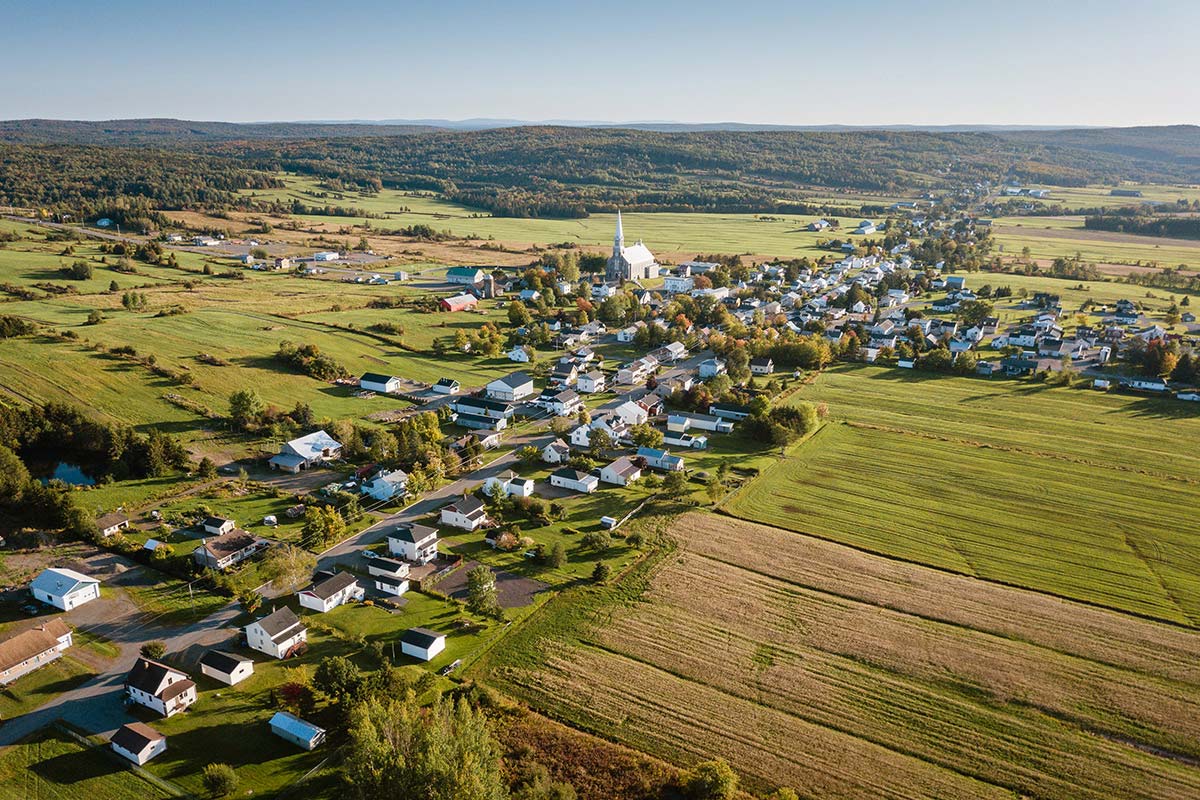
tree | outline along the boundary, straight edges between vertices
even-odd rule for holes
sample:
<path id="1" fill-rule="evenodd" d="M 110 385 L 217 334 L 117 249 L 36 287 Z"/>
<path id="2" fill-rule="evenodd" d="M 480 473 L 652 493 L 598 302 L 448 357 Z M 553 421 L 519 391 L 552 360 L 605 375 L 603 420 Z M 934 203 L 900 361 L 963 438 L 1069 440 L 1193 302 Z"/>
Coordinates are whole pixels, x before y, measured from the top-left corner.
<path id="1" fill-rule="evenodd" d="M 105 319 L 102 313 L 98 310 L 91 310 L 86 320 L 86 325 L 97 325 L 105 321 Z"/>
<path id="2" fill-rule="evenodd" d="M 253 614 L 262 606 L 263 596 L 253 589 L 246 589 L 238 593 L 237 598 L 239 603 L 247 613 Z"/>
<path id="3" fill-rule="evenodd" d="M 684 496 L 688 492 L 687 481 L 687 477 L 683 471 L 673 471 L 668 473 L 663 482 L 663 488 L 668 497 L 677 498 Z"/>
<path id="4" fill-rule="evenodd" d="M 957 313 L 959 320 L 967 326 L 981 325 L 984 320 L 992 315 L 994 307 L 992 303 L 985 300 L 968 300 L 960 303 Z"/>
<path id="5" fill-rule="evenodd" d="M 652 427 L 648 424 L 642 423 L 631 427 L 629 431 L 630 437 L 634 443 L 640 446 L 651 448 L 660 448 L 664 440 L 664 435 L 662 431 Z"/>
<path id="6" fill-rule="evenodd" d="M 362 683 L 362 675 L 358 667 L 344 657 L 340 656 L 322 658 L 315 671 L 312 682 L 314 687 L 326 695 L 339 701 L 343 701 L 357 693 Z"/>
<path id="7" fill-rule="evenodd" d="M 599 454 L 611 448 L 613 445 L 612 437 L 607 431 L 598 428 L 589 430 L 589 446 L 593 454 Z"/>
<path id="8" fill-rule="evenodd" d="M 517 459 L 523 464 L 528 465 L 536 463 L 541 459 L 541 450 L 533 445 L 528 445 L 519 449 L 516 453 Z"/>
<path id="9" fill-rule="evenodd" d="M 706 483 L 706 493 L 710 501 L 715 504 L 725 495 L 725 488 L 719 480 L 713 478 Z"/>
<path id="10" fill-rule="evenodd" d="M 722 759 L 700 763 L 686 773 L 683 780 L 686 796 L 692 800 L 731 800 L 736 796 L 738 788 L 737 776 L 727 762 Z"/>
<path id="11" fill-rule="evenodd" d="M 197 472 L 198 477 L 203 480 L 214 480 L 217 476 L 217 471 L 213 462 L 209 457 L 205 456 L 201 460 L 198 467 Z"/>
<path id="12" fill-rule="evenodd" d="M 284 592 L 293 592 L 309 581 L 316 564 L 316 557 L 310 552 L 289 544 L 282 544 L 270 549 L 263 561 L 263 572 L 277 590 Z"/>
<path id="13" fill-rule="evenodd" d="M 581 540 L 581 547 L 586 550 L 601 551 L 610 547 L 612 538 L 608 530 L 594 530 L 584 534 Z"/>
<path id="14" fill-rule="evenodd" d="M 340 512 L 332 507 L 310 507 L 305 517 L 305 522 L 301 532 L 302 541 L 307 547 L 323 549 L 345 537 L 346 531 L 346 524 Z"/>
<path id="15" fill-rule="evenodd" d="M 483 565 L 477 565 L 467 573 L 468 592 L 467 606 L 474 612 L 486 616 L 496 615 L 500 610 L 496 588 L 495 577 L 490 568 Z"/>
<path id="16" fill-rule="evenodd" d="M 144 643 L 140 649 L 140 653 L 143 657 L 154 660 L 160 659 L 166 654 L 167 647 L 165 642 L 158 640 L 155 640 Z"/>
<path id="17" fill-rule="evenodd" d="M 563 567 L 567 560 L 567 554 L 565 544 L 558 540 L 550 549 L 546 561 L 547 565 L 553 568 L 558 569 Z"/>
<path id="18" fill-rule="evenodd" d="M 265 411 L 265 404 L 255 390 L 251 389 L 235 391 L 230 397 L 230 417 L 235 426 L 242 430 L 246 430 L 256 427 L 260 424 Z"/>
<path id="19" fill-rule="evenodd" d="M 232 794 L 238 787 L 238 777 L 232 767 L 227 764 L 219 763 L 213 763 L 205 766 L 202 772 L 202 783 L 211 796 L 215 798 L 225 797 Z"/>
<path id="20" fill-rule="evenodd" d="M 607 582 L 611 571 L 609 565 L 603 562 L 597 562 L 593 570 L 591 578 L 594 583 L 603 583 Z"/>
<path id="21" fill-rule="evenodd" d="M 510 324 L 516 327 L 521 327 L 526 326 L 532 321 L 532 317 L 528 310 L 522 301 L 518 300 L 512 300 L 508 309 L 508 317 Z"/>
<path id="22" fill-rule="evenodd" d="M 350 717 L 344 766 L 352 796 L 358 800 L 374 800 L 378 798 L 407 798 L 411 800 L 503 800 L 508 795 L 501 765 L 500 750 L 490 731 L 484 714 L 471 707 L 464 697 L 453 703 L 439 696 L 428 709 L 422 709 L 412 692 L 399 699 L 373 699 L 356 706 Z"/>

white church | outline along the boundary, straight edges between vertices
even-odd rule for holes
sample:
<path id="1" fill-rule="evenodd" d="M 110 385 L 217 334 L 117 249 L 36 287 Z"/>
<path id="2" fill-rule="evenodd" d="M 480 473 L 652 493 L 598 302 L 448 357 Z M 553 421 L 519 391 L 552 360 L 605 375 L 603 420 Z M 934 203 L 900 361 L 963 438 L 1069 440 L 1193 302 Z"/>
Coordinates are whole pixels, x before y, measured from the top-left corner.
<path id="1" fill-rule="evenodd" d="M 621 213 L 618 211 L 612 254 L 607 262 L 605 275 L 606 281 L 631 280 L 641 280 L 657 277 L 659 266 L 651 252 L 640 240 L 630 247 L 625 246 L 622 223 Z"/>

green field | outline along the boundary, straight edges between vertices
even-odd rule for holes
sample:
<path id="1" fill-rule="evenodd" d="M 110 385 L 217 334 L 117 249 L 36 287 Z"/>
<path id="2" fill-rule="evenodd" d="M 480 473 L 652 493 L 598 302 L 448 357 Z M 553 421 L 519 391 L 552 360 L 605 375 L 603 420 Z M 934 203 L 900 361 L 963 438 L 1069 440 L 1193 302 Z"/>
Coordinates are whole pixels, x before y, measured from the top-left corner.
<path id="1" fill-rule="evenodd" d="M 1097 185 L 1082 187 L 1065 187 L 1038 185 L 1029 185 L 1028 188 L 1043 188 L 1051 191 L 1051 197 L 1046 199 L 1019 197 L 1019 201 L 1042 205 L 1060 205 L 1076 208 L 1135 206 L 1150 202 L 1165 203 L 1173 203 L 1179 199 L 1193 200 L 1200 197 L 1200 186 L 1125 183 L 1118 186 Z M 1141 191 L 1143 197 L 1115 197 L 1110 194 L 1113 188 Z"/>
<path id="2" fill-rule="evenodd" d="M 0 720 L 10 719 L 25 714 L 44 704 L 63 692 L 79 686 L 95 674 L 94 670 L 69 655 L 64 656 L 22 677 L 10 685 L 0 688 Z M 92 647 L 98 652 L 107 655 L 111 646 L 93 642 Z M 78 631 L 75 636 L 75 645 L 85 646 Z"/>
<path id="3" fill-rule="evenodd" d="M 1086 261 L 1112 264 L 1174 267 L 1183 264 L 1195 269 L 1200 266 L 1200 241 L 1172 239 L 1084 230 L 1082 217 L 1046 217 L 1026 216 L 997 218 L 994 222 L 993 235 L 997 254 L 1013 257 L 1020 256 L 1025 247 L 1029 248 L 1031 257 L 1037 259 L 1071 258 L 1078 254 Z"/>
<path id="4" fill-rule="evenodd" d="M 156 800 L 173 796 L 147 780 L 139 777 L 109 754 L 84 746 L 60 731 L 48 729 L 0 753 L 0 798 L 7 800 L 129 800 Z"/>
<path id="5" fill-rule="evenodd" d="M 925 564 L 1185 624 L 1200 623 L 1199 544 L 1192 535 L 1200 489 L 1200 452 L 1176 445 L 1200 437 L 1200 415 L 1166 401 L 972 378 L 926 378 L 873 368 L 845 367 L 828 371 L 796 397 L 827 403 L 835 420 L 788 459 L 773 466 L 725 506 L 729 513 Z"/>

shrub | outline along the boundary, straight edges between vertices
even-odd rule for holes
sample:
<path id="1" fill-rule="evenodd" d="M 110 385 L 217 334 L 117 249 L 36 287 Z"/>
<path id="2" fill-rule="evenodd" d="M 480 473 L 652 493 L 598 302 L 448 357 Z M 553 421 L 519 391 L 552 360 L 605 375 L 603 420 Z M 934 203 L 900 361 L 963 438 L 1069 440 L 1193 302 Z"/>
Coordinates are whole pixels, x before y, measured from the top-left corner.
<path id="1" fill-rule="evenodd" d="M 225 797 L 233 793 L 238 785 L 238 778 L 232 767 L 227 764 L 219 763 L 214 763 L 206 766 L 202 772 L 202 783 L 211 796 L 216 798 Z"/>

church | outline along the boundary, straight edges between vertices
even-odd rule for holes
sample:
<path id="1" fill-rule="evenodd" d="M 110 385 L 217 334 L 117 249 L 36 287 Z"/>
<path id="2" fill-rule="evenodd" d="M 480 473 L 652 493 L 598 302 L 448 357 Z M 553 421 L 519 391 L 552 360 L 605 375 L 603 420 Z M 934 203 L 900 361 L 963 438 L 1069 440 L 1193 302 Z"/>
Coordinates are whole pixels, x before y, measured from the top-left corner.
<path id="1" fill-rule="evenodd" d="M 621 215 L 618 210 L 612 254 L 607 261 L 605 275 L 606 281 L 633 280 L 641 280 L 657 277 L 659 266 L 651 252 L 640 240 L 630 247 L 625 247 Z"/>

